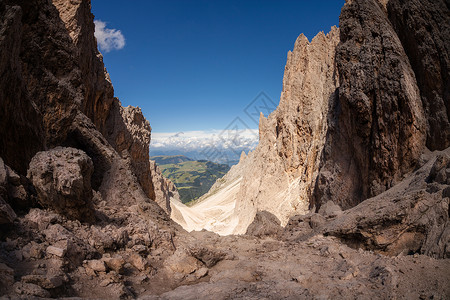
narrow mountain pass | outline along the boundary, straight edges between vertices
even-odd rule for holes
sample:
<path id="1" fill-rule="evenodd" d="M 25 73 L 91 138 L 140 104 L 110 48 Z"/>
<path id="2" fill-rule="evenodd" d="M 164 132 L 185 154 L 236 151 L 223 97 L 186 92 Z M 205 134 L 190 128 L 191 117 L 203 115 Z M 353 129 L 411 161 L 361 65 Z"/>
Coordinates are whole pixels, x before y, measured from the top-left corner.
<path id="1" fill-rule="evenodd" d="M 171 217 L 174 221 L 180 224 L 186 231 L 198 231 L 204 229 L 215 232 L 221 235 L 228 235 L 234 233 L 235 228 L 238 223 L 238 216 L 234 213 L 236 202 L 236 195 L 240 188 L 241 178 L 238 178 L 226 186 L 208 197 L 204 200 L 195 204 L 190 207 L 183 204 L 179 201 L 172 198 L 171 201 L 172 212 Z"/>

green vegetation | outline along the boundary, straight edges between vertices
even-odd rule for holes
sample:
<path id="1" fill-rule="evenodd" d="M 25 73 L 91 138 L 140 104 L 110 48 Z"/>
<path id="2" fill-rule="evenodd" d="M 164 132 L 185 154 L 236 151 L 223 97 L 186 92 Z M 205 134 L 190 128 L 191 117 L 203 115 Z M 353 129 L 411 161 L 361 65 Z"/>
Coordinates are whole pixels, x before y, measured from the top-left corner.
<path id="1" fill-rule="evenodd" d="M 214 183 L 224 175 L 227 173 L 230 168 L 227 164 L 219 164 L 204 160 L 195 161 L 180 155 L 178 156 L 162 156 L 152 157 L 151 159 L 156 161 L 164 176 L 172 181 L 176 186 L 179 192 L 182 203 L 187 203 L 197 199 L 207 192 Z"/>
<path id="2" fill-rule="evenodd" d="M 158 156 L 152 156 L 150 159 L 155 161 L 158 166 L 164 165 L 167 164 L 175 164 L 187 161 L 193 161 L 193 160 L 185 156 L 181 155 L 169 156 L 164 155 L 160 155 Z"/>

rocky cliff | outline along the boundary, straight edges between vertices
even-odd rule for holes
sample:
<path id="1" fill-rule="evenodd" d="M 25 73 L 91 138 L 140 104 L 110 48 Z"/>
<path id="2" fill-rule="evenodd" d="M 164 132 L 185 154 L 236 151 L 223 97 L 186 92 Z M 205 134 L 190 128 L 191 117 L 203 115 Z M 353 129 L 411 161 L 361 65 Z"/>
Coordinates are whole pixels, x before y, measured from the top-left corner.
<path id="1" fill-rule="evenodd" d="M 179 194 L 177 189 L 173 182 L 169 179 L 164 177 L 161 171 L 155 162 L 155 161 L 150 160 L 150 165 L 152 177 L 152 181 L 155 191 L 155 197 L 156 201 L 160 207 L 164 209 L 169 216 L 172 210 L 170 203 L 171 199 L 181 202 Z"/>
<path id="2" fill-rule="evenodd" d="M 259 210 L 266 210 L 273 213 L 285 224 L 290 216 L 307 212 L 309 208 L 309 197 L 319 166 L 319 158 L 325 142 L 328 110 L 335 97 L 339 81 L 335 66 L 335 49 L 339 41 L 339 30 L 335 27 L 326 35 L 320 32 L 310 43 L 303 34 L 297 39 L 293 51 L 288 53 L 283 82 L 283 88 L 279 106 L 266 120 L 262 115 L 260 121 L 260 141 L 258 147 L 245 158 L 247 168 L 243 172 L 239 191 L 236 196 L 236 212 L 241 222 L 235 232 L 243 233 L 250 222 L 249 215 L 253 216 Z"/>
<path id="3" fill-rule="evenodd" d="M 336 51 L 337 70 L 340 77 L 340 84 L 338 101 L 330 115 L 331 120 L 327 136 L 327 144 L 323 153 L 321 169 L 312 203 L 319 204 L 331 200 L 347 208 L 355 205 L 367 198 L 378 194 L 398 183 L 404 175 L 413 169 L 424 149 L 426 134 L 426 120 L 414 72 L 400 41 L 390 23 L 384 7 L 375 0 L 371 1 L 351 1 L 343 7 L 340 18 L 341 39 Z"/>
<path id="4" fill-rule="evenodd" d="M 443 0 L 427 3 L 419 1 L 347 1 L 341 12 L 339 30 L 334 27 L 328 35 L 320 34 L 309 43 L 303 35 L 298 38 L 292 51 L 288 55 L 279 106 L 267 119 L 262 116 L 260 120 L 260 142 L 256 150 L 251 153 L 224 177 L 224 181 L 211 189 L 210 195 L 215 198 L 221 189 L 225 190 L 239 180 L 239 188 L 232 194 L 223 194 L 236 206 L 233 213 L 227 212 L 217 218 L 221 225 L 207 227 L 222 234 L 223 221 L 231 225 L 234 233 L 244 233 L 257 211 L 266 210 L 272 213 L 285 225 L 290 216 L 318 208 L 329 200 L 347 209 L 396 185 L 416 168 L 426 147 L 433 151 L 447 148 L 450 141 L 448 114 L 449 59 L 448 42 L 450 32 L 448 8 Z M 421 11 L 427 17 L 419 16 Z"/>
<path id="5" fill-rule="evenodd" d="M 339 30 L 334 26 L 328 34 L 320 33 L 309 42 L 305 35 L 300 35 L 295 43 L 293 51 L 288 53 L 283 82 L 283 90 L 278 108 L 266 118 L 261 115 L 259 127 L 259 146 L 247 156 L 243 154 L 238 165 L 232 167 L 228 174 L 210 190 L 192 210 L 197 211 L 202 207 L 207 207 L 207 202 L 223 204 L 224 210 L 213 215 L 205 215 L 201 226 L 221 234 L 244 233 L 258 211 L 265 210 L 270 212 L 280 219 L 283 227 L 291 216 L 306 213 L 309 209 L 309 200 L 320 163 L 320 154 L 324 146 L 327 132 L 327 118 L 331 103 L 335 102 L 339 81 L 335 63 L 335 50 L 339 40 Z M 181 224 L 187 220 L 178 219 L 179 213 L 173 218 Z M 191 225 L 189 229 L 198 228 Z"/>
<path id="6" fill-rule="evenodd" d="M 386 6 L 387 14 L 392 26 L 401 42 L 415 75 L 426 117 L 427 140 L 426 145 L 431 150 L 441 150 L 450 146 L 450 100 L 450 67 L 449 60 L 450 46 L 448 41 L 450 30 L 449 2 L 441 0 L 435 1 L 431 0 L 421 1 L 406 1 L 390 0 Z"/>
<path id="7" fill-rule="evenodd" d="M 69 280 L 66 274 L 81 266 L 84 259 L 92 259 L 108 249 L 119 249 L 132 240 L 134 245 L 142 243 L 169 249 L 173 247 L 173 233 L 176 227 L 154 201 L 149 200 L 154 197 L 149 158 L 150 127 L 139 108 L 123 108 L 113 94 L 113 90 L 96 45 L 93 20 L 89 1 L 38 1 L 0 1 L 1 26 L 0 31 L 1 75 L 0 128 L 1 133 L 0 146 L 1 166 L 0 191 L 2 255 L 0 291 L 11 290 L 24 295 L 45 297 L 58 295 Z M 115 295 L 130 293 L 122 284 L 118 284 Z M 30 260 L 44 263 L 40 273 Z M 5 244 L 5 236 L 16 241 L 10 247 Z M 15 276 L 22 278 L 12 288 Z M 5 263 L 14 268 L 12 273 Z M 132 256 L 138 262 L 140 257 Z M 24 275 L 32 276 L 26 280 Z"/>
<path id="8" fill-rule="evenodd" d="M 151 130 L 149 123 L 143 116 L 139 108 L 130 107 L 124 108 L 114 94 L 114 90 L 108 74 L 104 66 L 102 56 L 97 47 L 94 32 L 93 16 L 90 10 L 90 3 L 86 1 L 53 1 L 75 46 L 80 73 L 84 88 L 81 109 L 85 115 L 89 117 L 103 135 L 122 157 L 130 156 L 134 171 L 138 178 L 140 184 L 146 193 L 151 199 L 155 198 L 150 174 L 149 153 L 150 134 Z"/>
<path id="9" fill-rule="evenodd" d="M 2 70 L 7 76 L 2 77 L 2 81 L 5 102 L 0 112 L 4 131 L 10 138 L 2 140 L 1 155 L 7 164 L 25 175 L 27 163 L 37 151 L 65 143 L 70 140 L 68 131 L 78 111 L 89 117 L 98 130 L 121 155 L 131 157 L 134 172 L 147 195 L 154 200 L 154 193 L 150 178 L 149 153 L 150 132 L 151 128 L 138 109 L 130 108 L 123 108 L 114 96 L 113 88 L 103 64 L 102 57 L 97 49 L 94 33 L 93 16 L 90 11 L 90 3 L 86 1 L 56 1 L 42 5 L 42 9 L 36 10 L 36 5 L 41 5 L 32 1 L 15 6 L 13 1 L 7 6 L 3 0 L 2 9 L 5 16 L 3 30 Z M 19 152 L 10 150 L 18 148 L 27 149 Z M 23 122 L 16 122 L 17 117 Z M 5 130 L 13 127 L 15 130 Z"/>

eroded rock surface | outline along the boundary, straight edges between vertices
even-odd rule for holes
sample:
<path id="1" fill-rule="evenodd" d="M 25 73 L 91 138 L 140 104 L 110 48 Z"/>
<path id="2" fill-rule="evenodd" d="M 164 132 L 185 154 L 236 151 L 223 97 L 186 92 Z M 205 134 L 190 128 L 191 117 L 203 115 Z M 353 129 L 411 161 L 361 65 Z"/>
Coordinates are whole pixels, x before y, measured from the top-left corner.
<path id="1" fill-rule="evenodd" d="M 64 215 L 70 218 L 86 221 L 93 221 L 93 215 L 91 179 L 93 171 L 93 164 L 91 159 L 82 151 L 77 149 L 57 147 L 49 151 L 40 152 L 35 155 L 31 161 L 28 173 L 28 177 L 36 189 L 37 193 L 37 198 L 40 204 L 45 207 L 51 208 Z"/>
<path id="2" fill-rule="evenodd" d="M 349 208 L 368 198 L 376 195 L 391 187 L 401 180 L 404 174 L 412 171 L 424 149 L 426 134 L 426 120 L 415 77 L 408 58 L 381 4 L 374 0 L 368 1 L 353 1 L 346 4 L 342 10 L 340 18 L 340 43 L 336 50 L 337 70 L 339 74 L 340 84 L 338 101 L 330 112 L 330 127 L 327 134 L 327 143 L 323 155 L 322 164 L 314 193 L 313 204 L 319 205 L 331 200 L 345 208 Z"/>
<path id="3" fill-rule="evenodd" d="M 154 195 L 149 166 L 150 125 L 138 107 L 123 108 L 118 99 L 114 97 L 114 90 L 104 66 L 102 56 L 97 49 L 94 33 L 93 15 L 90 11 L 90 1 L 62 1 L 56 0 L 52 2 L 21 2 L 9 1 L 7 6 L 3 0 L 0 4 L 4 21 L 1 32 L 4 37 L 2 41 L 2 73 L 6 74 L 0 82 L 4 99 L 2 103 L 0 127 L 6 138 L 0 142 L 0 155 L 6 163 L 21 175 L 25 175 L 27 167 L 32 157 L 39 151 L 61 145 L 71 145 L 73 141 L 69 131 L 78 113 L 81 112 L 91 120 L 97 129 L 123 158 L 131 158 L 132 169 L 147 196 L 154 200 Z M 21 152 L 11 151 L 15 148 L 23 148 Z"/>
<path id="4" fill-rule="evenodd" d="M 327 36 L 320 34 L 309 43 L 303 35 L 298 38 L 293 52 L 288 55 L 281 98 L 278 108 L 268 118 L 260 117 L 260 142 L 256 150 L 248 155 L 201 199 L 215 205 L 220 194 L 224 203 L 236 203 L 233 213 L 226 210 L 215 218 L 217 224 L 203 222 L 203 227 L 221 234 L 244 232 L 258 210 L 266 210 L 277 216 L 284 226 L 294 214 L 306 214 L 310 210 L 318 210 L 322 204 L 332 201 L 344 209 L 348 209 L 393 187 L 414 171 L 428 145 L 431 150 L 445 149 L 450 142 L 448 124 L 448 82 L 449 50 L 446 41 L 450 39 L 448 24 L 448 8 L 441 0 L 431 3 L 416 1 L 347 1 L 341 12 L 339 30 L 333 29 Z M 229 224 L 233 229 L 223 230 L 224 224 Z M 427 22 L 421 11 L 433 21 Z M 237 184 L 232 193 L 228 191 Z"/>
<path id="5" fill-rule="evenodd" d="M 2 50 L 0 53 L 0 89 L 1 104 L 0 115 L 0 130 L 2 138 L 0 140 L 0 156 L 14 169 L 25 175 L 28 163 L 37 151 L 41 150 L 43 146 L 43 127 L 39 112 L 33 98 L 29 94 L 26 85 L 22 80 L 23 76 L 20 55 L 22 45 L 20 40 L 24 34 L 23 25 L 21 21 L 23 14 L 22 10 L 18 6 L 6 5 L 3 0 L 0 4 L 0 12 L 2 16 L 0 26 L 0 47 Z M 18 152 L 17 149 L 23 149 Z"/>
<path id="6" fill-rule="evenodd" d="M 140 108 L 136 108 L 131 106 L 126 107 L 122 107 L 117 98 L 112 107 L 112 110 L 107 121 L 107 131 L 106 136 L 108 141 L 123 158 L 129 158 L 134 172 L 140 184 L 144 191 L 150 199 L 155 199 L 155 195 L 153 183 L 151 176 L 151 171 L 149 159 L 149 149 L 151 130 L 150 124 L 144 117 Z"/>
<path id="7" fill-rule="evenodd" d="M 450 165 L 450 148 L 443 152 L 435 154 L 426 164 L 412 175 L 393 188 L 373 198 L 367 200 L 355 207 L 344 212 L 326 226 L 324 233 L 339 237 L 351 246 L 374 250 L 387 255 L 393 255 L 419 253 L 438 258 L 450 258 L 449 196 L 445 191 L 450 187 L 446 172 Z"/>
<path id="8" fill-rule="evenodd" d="M 171 215 L 172 210 L 170 202 L 172 198 L 176 201 L 181 201 L 177 190 L 173 182 L 163 176 L 161 171 L 154 161 L 150 161 L 150 165 L 152 177 L 152 181 L 155 191 L 155 200 L 161 208 L 165 210 L 168 215 Z"/>
<path id="9" fill-rule="evenodd" d="M 235 233 L 244 233 L 258 211 L 267 211 L 274 214 L 285 226 L 290 216 L 305 213 L 309 210 L 309 198 L 312 192 L 320 162 L 320 155 L 326 140 L 328 110 L 330 109 L 330 102 L 334 102 L 339 81 L 335 64 L 335 50 L 339 40 L 339 30 L 334 26 L 328 34 L 320 33 L 309 42 L 305 35 L 300 35 L 295 43 L 293 51 L 288 53 L 281 98 L 278 108 L 266 118 L 261 114 L 259 128 L 259 143 L 256 149 L 246 156 L 242 156 L 238 166 L 234 166 L 222 180 L 211 188 L 210 192 L 203 197 L 200 206 L 206 206 L 206 202 L 214 198 L 214 206 L 219 195 L 223 198 L 220 202 L 231 206 L 235 202 L 233 213 L 225 210 L 222 215 L 212 217 L 217 221 L 206 222 L 206 228 L 223 234 Z"/>
<path id="10" fill-rule="evenodd" d="M 428 0 L 422 1 L 412 0 L 408 1 L 390 0 L 387 5 L 388 17 L 401 42 L 408 57 L 416 78 L 422 101 L 427 121 L 427 147 L 431 150 L 442 150 L 450 146 L 450 84 L 450 46 L 448 42 L 450 35 L 450 24 L 449 3 L 443 0 Z"/>

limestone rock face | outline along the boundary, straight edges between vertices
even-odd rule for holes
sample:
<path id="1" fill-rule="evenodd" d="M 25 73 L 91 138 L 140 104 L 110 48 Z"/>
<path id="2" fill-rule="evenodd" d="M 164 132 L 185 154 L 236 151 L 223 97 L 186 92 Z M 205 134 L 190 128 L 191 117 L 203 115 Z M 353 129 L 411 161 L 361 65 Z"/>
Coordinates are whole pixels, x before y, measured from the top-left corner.
<path id="1" fill-rule="evenodd" d="M 93 172 L 93 165 L 92 161 L 83 151 L 71 148 L 64 148 L 58 147 L 48 151 L 37 153 L 30 163 L 30 167 L 28 171 L 28 176 L 36 189 L 39 203 L 43 206 L 54 209 L 58 212 L 63 214 L 69 218 L 89 221 L 93 220 L 92 192 L 91 183 L 91 176 Z"/>
<path id="2" fill-rule="evenodd" d="M 149 164 L 149 148 L 151 128 L 149 123 L 144 117 L 140 109 L 130 106 L 124 108 L 118 99 L 114 97 L 114 90 L 109 75 L 104 67 L 102 55 L 98 50 L 94 32 L 93 14 L 90 9 L 90 1 L 84 0 L 74 1 L 54 0 L 53 3 L 58 10 L 61 18 L 75 46 L 77 57 L 81 72 L 81 78 L 84 88 L 84 96 L 81 106 L 82 112 L 92 120 L 96 127 L 123 158 L 131 157 L 132 166 L 140 184 L 149 198 L 155 199 L 152 183 Z"/>
<path id="3" fill-rule="evenodd" d="M 144 117 L 140 108 L 130 106 L 126 107 L 122 107 L 118 101 L 114 102 L 113 107 L 107 121 L 107 138 L 110 143 L 122 157 L 131 159 L 131 164 L 139 182 L 149 198 L 155 200 L 155 194 L 151 176 L 151 170 L 149 160 L 149 149 L 151 130 L 150 124 Z"/>
<path id="4" fill-rule="evenodd" d="M 152 181 L 155 191 L 155 200 L 161 208 L 165 210 L 168 215 L 171 215 L 172 207 L 171 209 L 170 201 L 172 198 L 181 201 L 177 190 L 173 182 L 163 176 L 159 168 L 154 161 L 150 160 L 150 165 L 152 177 Z"/>
<path id="5" fill-rule="evenodd" d="M 449 190 L 450 178 L 446 171 L 450 166 L 450 147 L 444 151 L 434 154 L 425 165 L 395 187 L 344 212 L 325 226 L 324 233 L 338 237 L 352 247 L 370 249 L 388 255 L 395 256 L 401 254 L 421 253 L 437 258 L 450 258 L 450 240 L 449 213 L 450 195 L 444 191 Z"/>
<path id="6" fill-rule="evenodd" d="M 209 222 L 208 229 L 222 233 L 244 233 L 258 211 L 267 211 L 275 215 L 284 227 L 291 216 L 306 213 L 309 209 L 309 199 L 316 179 L 320 161 L 320 154 L 325 144 L 330 103 L 334 103 L 339 82 L 335 65 L 335 50 L 339 40 L 339 30 L 334 26 L 328 34 L 319 33 L 310 43 L 304 35 L 300 35 L 295 43 L 294 50 L 288 54 L 280 103 L 276 110 L 266 118 L 261 115 L 259 129 L 260 142 L 256 149 L 241 159 L 238 165 L 233 167 L 220 183 L 212 187 L 210 192 L 203 199 L 207 202 L 209 195 L 217 199 L 216 190 L 228 190 L 222 197 L 229 199 L 222 202 L 235 203 L 234 213 L 224 212 L 223 216 L 215 216 L 216 222 Z M 230 224 L 232 229 L 222 230 L 225 224 Z"/>
<path id="7" fill-rule="evenodd" d="M 327 35 L 320 33 L 310 42 L 301 34 L 297 40 L 293 51 L 288 53 L 283 82 L 283 88 L 279 106 L 267 119 L 261 116 L 260 121 L 260 141 L 258 147 L 245 158 L 248 168 L 243 175 L 240 189 L 237 195 L 236 211 L 241 221 L 248 219 L 237 226 L 237 232 L 243 232 L 250 223 L 257 210 L 266 210 L 280 219 L 282 225 L 285 225 L 290 216 L 307 212 L 309 208 L 309 196 L 315 181 L 320 159 L 320 154 L 325 142 L 329 104 L 335 96 L 335 92 L 339 83 L 335 67 L 335 49 L 339 41 L 339 30 L 334 26 Z"/>
<path id="8" fill-rule="evenodd" d="M 425 149 L 445 149 L 449 144 L 449 57 L 448 42 L 450 38 L 448 6 L 442 1 L 401 1 L 353 0 L 346 3 L 341 11 L 339 31 L 333 28 L 328 35 L 320 34 L 309 43 L 303 35 L 298 38 L 293 52 L 288 54 L 280 105 L 268 118 L 260 117 L 260 141 L 258 147 L 227 173 L 222 182 L 214 186 L 204 198 L 202 208 L 207 208 L 207 200 L 214 206 L 219 196 L 227 203 L 236 203 L 233 212 L 226 210 L 204 226 L 219 233 L 244 233 L 258 210 L 265 210 L 274 214 L 284 226 L 291 215 L 307 213 L 309 209 L 319 209 L 322 204 L 332 201 L 344 209 L 352 207 L 391 188 L 400 182 L 416 168 Z M 233 229 L 224 229 L 226 223 Z M 184 220 L 192 213 L 186 212 Z"/>
<path id="9" fill-rule="evenodd" d="M 414 0 L 408 1 L 390 0 L 387 5 L 388 17 L 401 42 L 410 62 L 416 77 L 427 121 L 427 147 L 431 150 L 442 150 L 450 146 L 450 59 L 450 47 L 449 43 L 450 33 L 450 18 L 448 1 L 440 0 L 428 0 L 422 1 Z"/>
<path id="10" fill-rule="evenodd" d="M 341 41 L 336 51 L 336 59 L 340 78 L 339 99 L 330 115 L 331 120 L 322 164 L 314 197 L 314 204 L 320 204 L 331 200 L 345 208 L 351 207 L 369 197 L 379 194 L 401 180 L 402 176 L 413 169 L 425 146 L 426 130 L 426 120 L 415 78 L 407 56 L 381 5 L 375 0 L 369 1 L 353 1 L 346 4 L 342 10 L 340 18 Z"/>
<path id="11" fill-rule="evenodd" d="M 76 56 L 80 69 L 81 79 L 85 88 L 84 95 L 81 105 L 81 109 L 93 122 L 102 134 L 106 134 L 106 121 L 112 108 L 114 102 L 118 101 L 114 96 L 114 90 L 108 74 L 103 63 L 103 58 L 101 54 L 98 50 L 96 40 L 94 35 L 95 27 L 93 22 L 94 17 L 90 10 L 91 6 L 90 1 L 81 0 L 75 1 L 55 0 L 51 2 L 56 7 L 68 33 L 75 47 Z"/>
<path id="12" fill-rule="evenodd" d="M 23 14 L 21 8 L 17 6 L 7 5 L 2 1 L 0 4 L 0 13 L 2 16 L 0 23 L 0 75 L 0 97 L 1 101 L 0 108 L 0 135 L 3 137 L 0 140 L 0 155 L 6 162 L 9 166 L 25 175 L 28 163 L 37 151 L 41 150 L 43 146 L 43 127 L 39 112 L 22 79 L 23 75 L 21 64 L 20 55 L 22 45 L 21 40 L 22 36 L 25 35 L 23 25 L 21 21 Z M 23 149 L 18 152 L 17 149 Z"/>
<path id="13" fill-rule="evenodd" d="M 0 67 L 3 75 L 0 81 L 2 99 L 0 113 L 0 129 L 6 138 L 0 141 L 0 155 L 6 163 L 21 175 L 25 175 L 28 163 L 36 152 L 60 145 L 68 145 L 72 143 L 69 131 L 79 111 L 90 118 L 96 128 L 123 157 L 131 160 L 131 167 L 148 197 L 154 200 L 154 194 L 149 165 L 150 126 L 143 116 L 139 108 L 123 108 L 118 99 L 114 97 L 114 91 L 95 40 L 93 18 L 88 0 L 72 1 L 56 0 L 52 2 L 29 1 L 23 2 L 9 1 L 7 6 L 2 0 L 0 7 L 2 14 L 1 38 L 2 55 Z M 19 148 L 24 151 L 12 151 Z"/>

